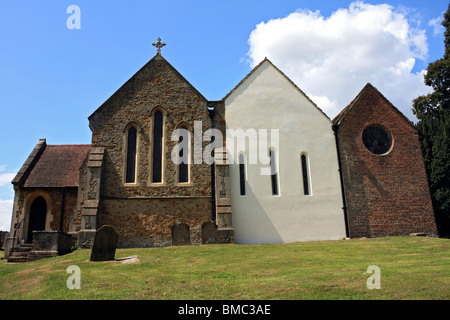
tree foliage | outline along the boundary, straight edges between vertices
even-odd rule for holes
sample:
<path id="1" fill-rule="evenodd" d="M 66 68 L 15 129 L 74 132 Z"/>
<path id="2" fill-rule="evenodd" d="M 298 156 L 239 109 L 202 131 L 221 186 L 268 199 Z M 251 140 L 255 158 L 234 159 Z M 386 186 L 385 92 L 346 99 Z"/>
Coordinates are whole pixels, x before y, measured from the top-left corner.
<path id="1" fill-rule="evenodd" d="M 434 89 L 430 94 L 417 97 L 413 102 L 413 112 L 419 120 L 417 127 L 423 135 L 421 137 L 421 146 L 428 177 L 429 183 L 439 234 L 446 237 L 450 237 L 450 4 L 444 16 L 442 24 L 445 28 L 444 39 L 445 50 L 444 57 L 428 65 L 427 72 L 424 78 L 424 83 Z"/>

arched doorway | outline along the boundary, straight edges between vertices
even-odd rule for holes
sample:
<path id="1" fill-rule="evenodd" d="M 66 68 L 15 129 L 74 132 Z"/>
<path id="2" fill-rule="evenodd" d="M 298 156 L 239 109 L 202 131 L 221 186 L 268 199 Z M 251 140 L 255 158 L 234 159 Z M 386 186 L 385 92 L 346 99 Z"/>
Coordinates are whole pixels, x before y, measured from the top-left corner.
<path id="1" fill-rule="evenodd" d="M 27 240 L 28 244 L 32 242 L 32 231 L 45 230 L 45 226 L 47 210 L 47 202 L 42 196 L 38 196 L 33 202 L 30 209 L 29 216 L 28 233 Z"/>

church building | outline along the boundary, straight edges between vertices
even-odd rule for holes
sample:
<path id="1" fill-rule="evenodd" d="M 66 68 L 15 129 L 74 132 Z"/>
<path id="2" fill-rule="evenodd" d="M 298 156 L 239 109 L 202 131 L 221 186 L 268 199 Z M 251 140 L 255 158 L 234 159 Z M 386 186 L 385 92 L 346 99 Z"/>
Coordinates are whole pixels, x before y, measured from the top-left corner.
<path id="1" fill-rule="evenodd" d="M 265 151 L 258 148 L 258 155 L 267 155 L 269 164 L 262 161 L 251 163 L 251 149 L 248 145 L 241 151 L 235 142 L 236 149 L 231 151 L 227 140 L 228 153 L 234 154 L 235 163 L 230 166 L 231 202 L 236 243 L 273 243 L 318 240 L 334 240 L 346 238 L 346 234 L 335 140 L 331 120 L 288 78 L 266 58 L 235 88 L 223 99 L 225 106 L 225 116 L 227 128 L 247 130 L 276 129 L 278 133 L 277 146 L 269 143 Z M 273 167 L 269 175 L 262 175 L 261 170 L 265 167 Z M 271 136 L 267 141 L 272 142 Z"/>
<path id="2" fill-rule="evenodd" d="M 253 244 L 319 240 L 336 240 L 348 237 L 372 237 L 418 233 L 437 234 L 427 181 L 418 139 L 420 131 L 370 84 L 332 121 L 280 70 L 266 58 L 220 101 L 209 101 L 184 78 L 161 54 L 162 43 L 158 38 L 157 54 L 88 117 L 92 136 L 91 145 L 50 145 L 44 138 L 40 140 L 12 182 L 15 192 L 10 235 L 7 242 L 6 257 L 22 246 L 28 246 L 38 253 L 40 238 L 56 237 L 58 242 L 63 234 L 77 241 L 80 247 L 90 248 L 96 231 L 103 225 L 111 225 L 119 235 L 118 247 L 143 247 L 219 243 Z"/>
<path id="3" fill-rule="evenodd" d="M 338 114 L 333 121 L 333 127 L 338 138 L 338 145 L 342 167 L 342 173 L 350 237 L 371 237 L 399 235 L 414 233 L 437 234 L 436 226 L 426 173 L 421 151 L 419 140 L 420 133 L 414 125 L 373 86 L 368 83 L 351 103 Z"/>

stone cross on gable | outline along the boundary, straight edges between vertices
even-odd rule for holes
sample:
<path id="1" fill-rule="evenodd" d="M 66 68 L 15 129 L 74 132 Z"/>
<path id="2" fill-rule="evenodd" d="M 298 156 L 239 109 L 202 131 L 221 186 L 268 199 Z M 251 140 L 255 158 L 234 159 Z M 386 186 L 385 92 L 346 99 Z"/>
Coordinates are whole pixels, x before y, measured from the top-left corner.
<path id="1" fill-rule="evenodd" d="M 151 44 L 157 48 L 157 54 L 160 54 L 161 52 L 161 48 L 167 44 L 161 42 L 161 38 L 159 37 L 158 37 L 157 41 L 158 42 Z"/>

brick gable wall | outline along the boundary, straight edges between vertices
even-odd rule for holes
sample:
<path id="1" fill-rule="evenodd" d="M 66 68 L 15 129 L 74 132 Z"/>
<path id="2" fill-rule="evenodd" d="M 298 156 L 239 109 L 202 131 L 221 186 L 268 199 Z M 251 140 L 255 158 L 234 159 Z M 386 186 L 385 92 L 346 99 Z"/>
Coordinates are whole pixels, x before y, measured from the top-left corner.
<path id="1" fill-rule="evenodd" d="M 435 222 L 426 174 L 419 142 L 419 132 L 372 86 L 368 85 L 363 90 L 357 100 L 340 123 L 338 133 L 346 197 L 348 210 L 349 232 L 351 237 L 374 237 L 379 236 L 402 235 L 413 233 L 420 233 L 437 234 Z M 362 133 L 365 127 L 370 124 L 378 124 L 384 126 L 391 133 L 393 144 L 391 151 L 384 155 L 376 155 L 370 152 L 364 145 L 362 139 Z"/>

